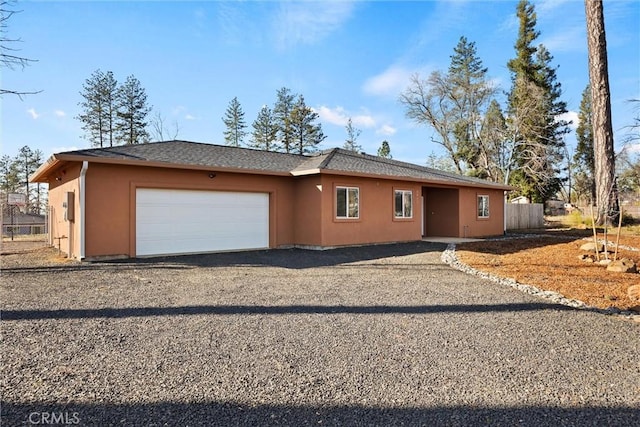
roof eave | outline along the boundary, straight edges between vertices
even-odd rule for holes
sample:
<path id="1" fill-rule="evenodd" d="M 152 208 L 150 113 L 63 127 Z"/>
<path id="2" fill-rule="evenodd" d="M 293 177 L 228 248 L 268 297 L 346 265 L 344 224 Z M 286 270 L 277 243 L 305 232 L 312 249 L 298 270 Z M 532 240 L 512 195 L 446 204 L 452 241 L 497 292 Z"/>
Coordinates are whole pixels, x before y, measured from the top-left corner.
<path id="1" fill-rule="evenodd" d="M 29 182 L 37 182 L 46 183 L 49 172 L 61 163 L 61 161 L 56 154 L 52 154 L 29 178 Z"/>
<path id="2" fill-rule="evenodd" d="M 316 169 L 299 170 L 295 170 L 291 171 L 290 175 L 294 176 L 299 176 L 316 175 L 322 173 L 321 169 L 315 168 Z"/>
<path id="3" fill-rule="evenodd" d="M 77 162 L 87 161 L 91 163 L 110 164 L 130 166 L 156 167 L 160 168 L 171 169 L 198 170 L 217 172 L 246 173 L 262 175 L 281 176 L 288 176 L 291 174 L 287 171 L 266 170 L 260 169 L 238 168 L 210 165 L 204 165 L 184 164 L 168 162 L 150 161 L 143 159 L 137 160 L 87 156 L 67 154 L 55 155 L 60 161 Z"/>
<path id="4" fill-rule="evenodd" d="M 377 179 L 381 179 L 418 182 L 426 184 L 430 184 L 439 185 L 447 187 L 462 187 L 479 188 L 509 191 L 514 190 L 515 188 L 507 185 L 495 183 L 487 182 L 487 184 L 470 182 L 458 182 L 446 180 L 440 180 L 423 178 L 419 178 L 411 176 L 389 175 L 381 174 L 371 174 L 358 172 L 324 169 L 315 171 L 317 173 L 335 175 L 360 177 Z"/>

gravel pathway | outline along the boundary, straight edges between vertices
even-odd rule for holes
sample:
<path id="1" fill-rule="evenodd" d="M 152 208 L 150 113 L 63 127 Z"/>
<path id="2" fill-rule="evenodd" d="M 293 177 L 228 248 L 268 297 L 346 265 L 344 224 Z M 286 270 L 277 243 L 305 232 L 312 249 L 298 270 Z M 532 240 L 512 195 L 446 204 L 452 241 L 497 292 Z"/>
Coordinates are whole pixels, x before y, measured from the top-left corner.
<path id="1" fill-rule="evenodd" d="M 1 357 L 2 426 L 55 424 L 105 426 L 312 425 L 528 425 L 640 425 L 640 325 L 631 321 L 562 306 L 450 268 L 439 259 L 446 246 L 424 242 L 322 251 L 280 250 L 180 257 L 139 261 L 85 264 L 68 263 L 43 267 L 25 261 L 25 255 L 4 255 L 0 293 L 2 346 Z"/>

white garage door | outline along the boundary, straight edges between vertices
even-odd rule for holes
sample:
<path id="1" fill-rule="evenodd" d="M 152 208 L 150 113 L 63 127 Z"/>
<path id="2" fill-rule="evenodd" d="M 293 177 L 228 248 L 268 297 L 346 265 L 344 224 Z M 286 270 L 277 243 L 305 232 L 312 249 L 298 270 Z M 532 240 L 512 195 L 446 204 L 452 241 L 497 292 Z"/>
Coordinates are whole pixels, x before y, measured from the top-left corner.
<path id="1" fill-rule="evenodd" d="M 269 244 L 269 194 L 262 193 L 223 192 L 153 189 L 136 189 L 136 256 L 204 252 L 267 248 Z"/>

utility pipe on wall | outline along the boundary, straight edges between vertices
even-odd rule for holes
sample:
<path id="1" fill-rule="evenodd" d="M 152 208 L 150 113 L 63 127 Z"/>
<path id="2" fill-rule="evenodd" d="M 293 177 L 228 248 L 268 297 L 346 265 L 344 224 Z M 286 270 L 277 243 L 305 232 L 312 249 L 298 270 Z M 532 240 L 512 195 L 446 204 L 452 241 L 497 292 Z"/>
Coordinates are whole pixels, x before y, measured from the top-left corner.
<path id="1" fill-rule="evenodd" d="M 79 214 L 80 220 L 80 248 L 79 259 L 81 260 L 85 258 L 85 206 L 86 184 L 86 173 L 89 165 L 88 161 L 83 161 L 79 179 L 79 190 L 80 194 L 79 196 L 80 210 Z"/>

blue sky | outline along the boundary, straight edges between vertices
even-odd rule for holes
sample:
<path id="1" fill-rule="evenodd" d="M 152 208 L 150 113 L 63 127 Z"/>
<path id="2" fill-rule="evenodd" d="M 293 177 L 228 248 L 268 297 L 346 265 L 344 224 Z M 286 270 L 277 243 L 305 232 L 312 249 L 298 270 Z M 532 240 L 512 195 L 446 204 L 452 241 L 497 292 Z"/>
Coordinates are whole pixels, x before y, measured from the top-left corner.
<path id="1" fill-rule="evenodd" d="M 149 104 L 170 123 L 177 122 L 180 128 L 178 139 L 224 144 L 222 118 L 231 98 L 238 97 L 249 126 L 263 105 L 274 105 L 277 90 L 283 86 L 305 96 L 306 103 L 320 114 L 320 122 L 327 137 L 321 148 L 341 146 L 346 138 L 345 126 L 348 116 L 362 133 L 357 141 L 367 153 L 375 153 L 383 140 L 389 141 L 395 159 L 424 164 L 430 153 L 442 154 L 438 146 L 431 141 L 433 130 L 415 125 L 406 118 L 398 97 L 413 72 L 424 76 L 436 69 L 447 70 L 453 49 L 462 35 L 473 41 L 490 77 L 506 92 L 511 80 L 505 63 L 514 56 L 514 45 L 517 35 L 516 1 L 455 1 L 324 1 L 320 2 L 118 1 L 20 1 L 15 8 L 23 11 L 9 20 L 8 36 L 22 38 L 20 56 L 39 60 L 23 70 L 2 70 L 2 88 L 43 92 L 20 98 L 6 95 L 2 100 L 2 153 L 14 156 L 23 145 L 42 150 L 46 156 L 55 152 L 88 147 L 78 120 L 81 85 L 96 69 L 111 70 L 120 83 L 133 73 L 147 91 Z M 628 100 L 640 98 L 640 1 L 613 0 L 604 2 L 615 137 L 618 150 L 636 112 Z M 575 118 L 588 77 L 584 8 L 583 0 L 535 0 L 541 42 L 551 51 L 571 117 Z M 575 147 L 575 135 L 567 135 L 567 143 Z"/>

